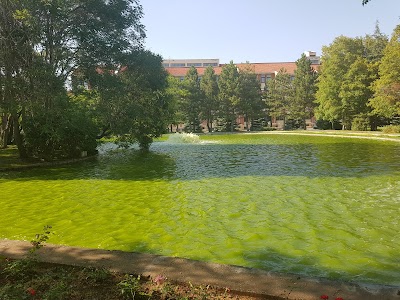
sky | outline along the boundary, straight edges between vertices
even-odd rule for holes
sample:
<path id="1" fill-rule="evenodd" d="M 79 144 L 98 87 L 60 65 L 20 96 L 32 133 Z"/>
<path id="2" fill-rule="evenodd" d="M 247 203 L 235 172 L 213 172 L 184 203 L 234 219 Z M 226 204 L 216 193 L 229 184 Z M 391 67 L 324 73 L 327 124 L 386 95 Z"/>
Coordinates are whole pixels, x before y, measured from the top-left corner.
<path id="1" fill-rule="evenodd" d="M 371 0 L 367 5 L 362 6 L 362 0 L 218 0 L 139 0 L 145 13 L 142 22 L 146 28 L 146 34 L 145 47 L 155 53 L 160 55 L 165 59 L 207 59 L 216 58 L 220 59 L 220 63 L 228 63 L 232 60 L 236 63 L 247 62 L 287 62 L 296 61 L 304 51 L 316 51 L 317 55 L 321 55 L 323 46 L 329 46 L 337 36 L 361 37 L 374 32 L 377 20 L 382 33 L 390 36 L 396 26 L 400 24 L 400 0 Z"/>

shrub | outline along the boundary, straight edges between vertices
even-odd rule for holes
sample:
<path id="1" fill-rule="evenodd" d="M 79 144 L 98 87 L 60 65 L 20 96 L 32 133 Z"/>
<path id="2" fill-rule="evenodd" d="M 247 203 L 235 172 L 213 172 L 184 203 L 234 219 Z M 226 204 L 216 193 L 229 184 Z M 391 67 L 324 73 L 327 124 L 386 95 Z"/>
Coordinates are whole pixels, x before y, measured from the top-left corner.
<path id="1" fill-rule="evenodd" d="M 383 133 L 387 133 L 389 134 L 396 133 L 400 133 L 400 125 L 390 125 L 383 127 Z"/>
<path id="2" fill-rule="evenodd" d="M 357 131 L 367 131 L 370 126 L 370 122 L 368 116 L 364 115 L 359 115 L 355 117 L 354 117 L 353 121 L 352 119 L 351 129 Z"/>

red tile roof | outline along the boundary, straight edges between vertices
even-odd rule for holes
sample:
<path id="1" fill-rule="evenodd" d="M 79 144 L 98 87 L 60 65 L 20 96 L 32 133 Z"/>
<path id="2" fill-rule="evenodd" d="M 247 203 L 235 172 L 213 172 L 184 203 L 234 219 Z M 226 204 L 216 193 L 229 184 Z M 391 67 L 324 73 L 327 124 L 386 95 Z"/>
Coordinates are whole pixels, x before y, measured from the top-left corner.
<path id="1" fill-rule="evenodd" d="M 248 64 L 252 69 L 252 71 L 256 74 L 269 74 L 277 72 L 281 70 L 281 69 L 285 69 L 287 73 L 292 74 L 293 74 L 296 69 L 296 63 L 294 62 L 282 62 L 280 63 L 256 63 L 244 64 L 246 63 L 236 64 L 240 70 L 241 69 L 245 68 Z"/>
<path id="2" fill-rule="evenodd" d="M 296 69 L 296 62 L 282 62 L 280 63 L 251 63 L 249 64 L 253 70 L 255 74 L 269 74 L 274 73 L 279 71 L 283 68 L 290 74 L 294 74 L 294 70 Z M 166 67 L 167 72 L 173 76 L 178 77 L 185 76 L 190 68 L 188 67 Z M 206 67 L 197 67 L 198 75 L 203 77 Z M 222 65 L 218 67 L 213 67 L 216 75 L 220 75 L 222 70 Z M 248 65 L 244 63 L 237 64 L 235 65 L 240 69 L 244 68 Z"/>

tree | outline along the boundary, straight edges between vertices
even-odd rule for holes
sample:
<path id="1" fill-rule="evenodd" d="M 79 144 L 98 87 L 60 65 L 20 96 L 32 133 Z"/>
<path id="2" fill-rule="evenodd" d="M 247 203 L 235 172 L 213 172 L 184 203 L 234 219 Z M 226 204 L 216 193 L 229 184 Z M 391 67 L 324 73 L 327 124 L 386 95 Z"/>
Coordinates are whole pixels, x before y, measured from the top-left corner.
<path id="1" fill-rule="evenodd" d="M 225 125 L 225 129 L 230 131 L 234 131 L 234 129 L 236 118 L 237 106 L 240 100 L 239 95 L 239 73 L 236 65 L 232 61 L 228 64 L 223 66 L 220 77 L 218 83 L 220 94 L 219 92 L 220 107 L 219 111 L 220 117 L 224 119 Z"/>
<path id="2" fill-rule="evenodd" d="M 2 0 L 0 7 L 0 82 L 1 86 L 0 91 L 0 107 L 2 111 L 1 141 L 2 147 L 7 147 L 8 137 L 8 133 L 12 134 L 14 140 L 18 147 L 21 158 L 26 158 L 27 154 L 24 147 L 23 138 L 21 131 L 20 119 L 21 115 L 21 105 L 26 100 L 26 96 L 23 92 L 27 90 L 28 81 L 24 73 L 30 68 L 33 57 L 33 51 L 31 45 L 31 26 L 26 22 L 28 14 L 22 5 L 20 1 L 10 0 Z"/>
<path id="3" fill-rule="evenodd" d="M 352 64 L 360 57 L 362 57 L 364 53 L 364 49 L 361 38 L 352 38 L 341 36 L 335 39 L 331 45 L 323 47 L 323 52 L 321 62 L 321 69 L 317 85 L 318 89 L 316 95 L 316 102 L 318 106 L 316 109 L 316 114 L 317 118 L 323 120 L 331 122 L 332 126 L 335 121 L 342 121 L 344 110 L 341 99 L 339 94 L 341 89 L 342 80 Z"/>
<path id="4" fill-rule="evenodd" d="M 355 118 L 367 118 L 370 111 L 370 109 L 367 104 L 372 95 L 371 85 L 375 78 L 372 67 L 365 58 L 359 57 L 350 67 L 343 79 L 339 95 L 342 102 L 342 120 L 343 124 L 346 129 L 352 129 L 352 123 Z"/>
<path id="5" fill-rule="evenodd" d="M 168 85 L 166 92 L 169 96 L 170 101 L 169 110 L 169 119 L 168 123 L 170 124 L 170 131 L 173 131 L 172 125 L 176 125 L 176 129 L 178 130 L 178 124 L 181 124 L 185 122 L 185 115 L 183 109 L 184 105 L 183 101 L 185 93 L 181 83 L 180 79 L 175 77 L 169 74 L 167 79 Z"/>
<path id="6" fill-rule="evenodd" d="M 285 69 L 281 69 L 276 75 L 273 79 L 267 82 L 267 97 L 266 102 L 269 115 L 277 119 L 281 119 L 285 122 L 290 112 L 289 110 L 290 104 L 294 96 L 294 91 L 292 81 L 290 76 Z"/>
<path id="7" fill-rule="evenodd" d="M 371 100 L 369 104 L 372 108 L 375 114 L 388 118 L 392 118 L 400 115 L 400 24 L 394 30 L 391 38 L 384 51 L 384 54 L 379 69 L 379 77 L 374 84 L 373 88 L 374 92 L 374 96 Z"/>
<path id="8" fill-rule="evenodd" d="M 182 85 L 184 90 L 182 107 L 185 115 L 186 120 L 190 129 L 190 131 L 195 132 L 201 131 L 200 122 L 200 116 L 202 108 L 201 105 L 202 94 L 201 96 L 200 82 L 197 70 L 195 67 L 191 67 L 188 71 L 186 75 Z"/>
<path id="9" fill-rule="evenodd" d="M 200 82 L 200 88 L 202 92 L 202 99 L 201 104 L 202 110 L 201 112 L 203 117 L 207 123 L 208 132 L 213 132 L 213 123 L 216 114 L 218 110 L 218 98 L 219 90 L 217 81 L 217 77 L 214 70 L 212 66 L 208 66 L 205 71 Z"/>
<path id="10" fill-rule="evenodd" d="M 26 135 L 36 133 L 36 130 L 51 135 L 52 144 L 67 142 L 62 138 L 53 138 L 61 132 L 50 132 L 44 124 L 33 121 L 46 116 L 45 120 L 58 119 L 60 124 L 67 124 L 71 118 L 70 113 L 76 116 L 77 111 L 82 112 L 77 103 L 69 101 L 64 85 L 71 74 L 79 71 L 85 79 L 97 67 L 113 69 L 120 65 L 125 54 L 141 46 L 144 36 L 144 29 L 140 22 L 142 15 L 142 7 L 135 0 L 119 0 L 111 1 L 95 0 L 91 1 L 77 0 L 57 1 L 1 0 L 0 11 L 1 15 L 0 26 L 0 71 L 2 122 L 2 128 L 8 128 L 6 122 L 13 124 L 13 138 L 18 147 L 21 157 L 27 157 L 26 146 L 40 147 L 35 150 L 30 149 L 29 153 L 39 153 L 46 149 L 51 152 L 52 146 L 29 142 L 35 140 Z M 45 81 L 38 81 L 36 77 L 41 74 L 45 75 Z M 82 136 L 74 125 L 69 130 L 76 130 L 76 137 Z M 40 127 L 34 128 L 26 128 L 34 124 Z M 6 135 L 2 129 L 3 144 Z M 62 90 L 58 89 L 61 82 Z M 74 108 L 62 109 L 74 106 Z"/>
<path id="11" fill-rule="evenodd" d="M 379 26 L 379 22 L 376 22 L 374 33 L 371 35 L 366 35 L 363 41 L 364 46 L 365 50 L 365 57 L 369 62 L 373 62 L 375 63 L 380 62 L 383 56 L 383 52 L 388 42 L 388 37 L 381 32 Z"/>
<path id="12" fill-rule="evenodd" d="M 238 84 L 239 96 L 239 100 L 237 105 L 238 113 L 244 116 L 246 124 L 246 129 L 250 130 L 249 124 L 251 124 L 254 119 L 261 117 L 261 115 L 265 106 L 264 102 L 262 101 L 260 85 L 259 81 L 251 65 L 248 62 L 245 66 L 240 69 Z"/>
<path id="13" fill-rule="evenodd" d="M 316 82 L 318 73 L 313 68 L 309 59 L 303 54 L 302 54 L 301 58 L 296 61 L 296 69 L 294 75 L 293 85 L 294 91 L 294 95 L 293 100 L 290 104 L 290 111 L 291 117 L 295 120 L 301 120 L 305 129 L 306 124 L 305 119 L 310 118 L 313 112 L 315 105 Z"/>
<path id="14" fill-rule="evenodd" d="M 158 137 L 165 132 L 170 116 L 170 96 L 167 92 L 167 74 L 162 65 L 162 58 L 149 51 L 139 50 L 126 54 L 122 61 L 124 66 L 118 70 L 108 69 L 99 69 L 91 74 L 89 83 L 96 93 L 92 97 L 82 98 L 82 102 L 86 100 L 86 107 L 91 110 L 99 130 L 105 135 L 113 134 L 121 144 L 138 142 L 141 149 L 147 152 L 154 138 Z M 88 93 L 83 89 L 83 93 Z"/>

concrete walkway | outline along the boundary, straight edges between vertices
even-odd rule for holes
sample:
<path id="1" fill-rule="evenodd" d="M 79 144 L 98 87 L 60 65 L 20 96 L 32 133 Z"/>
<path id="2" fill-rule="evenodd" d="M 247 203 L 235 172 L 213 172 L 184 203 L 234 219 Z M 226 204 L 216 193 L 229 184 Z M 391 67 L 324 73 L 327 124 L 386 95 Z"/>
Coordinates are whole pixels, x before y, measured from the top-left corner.
<path id="1" fill-rule="evenodd" d="M 174 258 L 148 254 L 70 247 L 46 244 L 46 246 L 38 251 L 38 259 L 46 262 L 82 266 L 103 267 L 116 272 L 136 274 L 154 277 L 158 275 L 163 275 L 172 280 L 202 285 L 207 284 L 244 293 L 248 293 L 264 298 L 271 296 L 277 299 L 297 299 L 311 300 L 319 299 L 322 294 L 329 295 L 329 299 L 341 297 L 345 300 L 400 300 L 400 287 L 386 286 L 363 287 L 356 284 L 312 278 L 305 278 L 294 275 L 285 275 L 254 269 L 203 262 L 179 258 Z M 32 245 L 28 242 L 6 240 L 0 240 L 0 256 L 11 258 L 24 258 Z"/>

